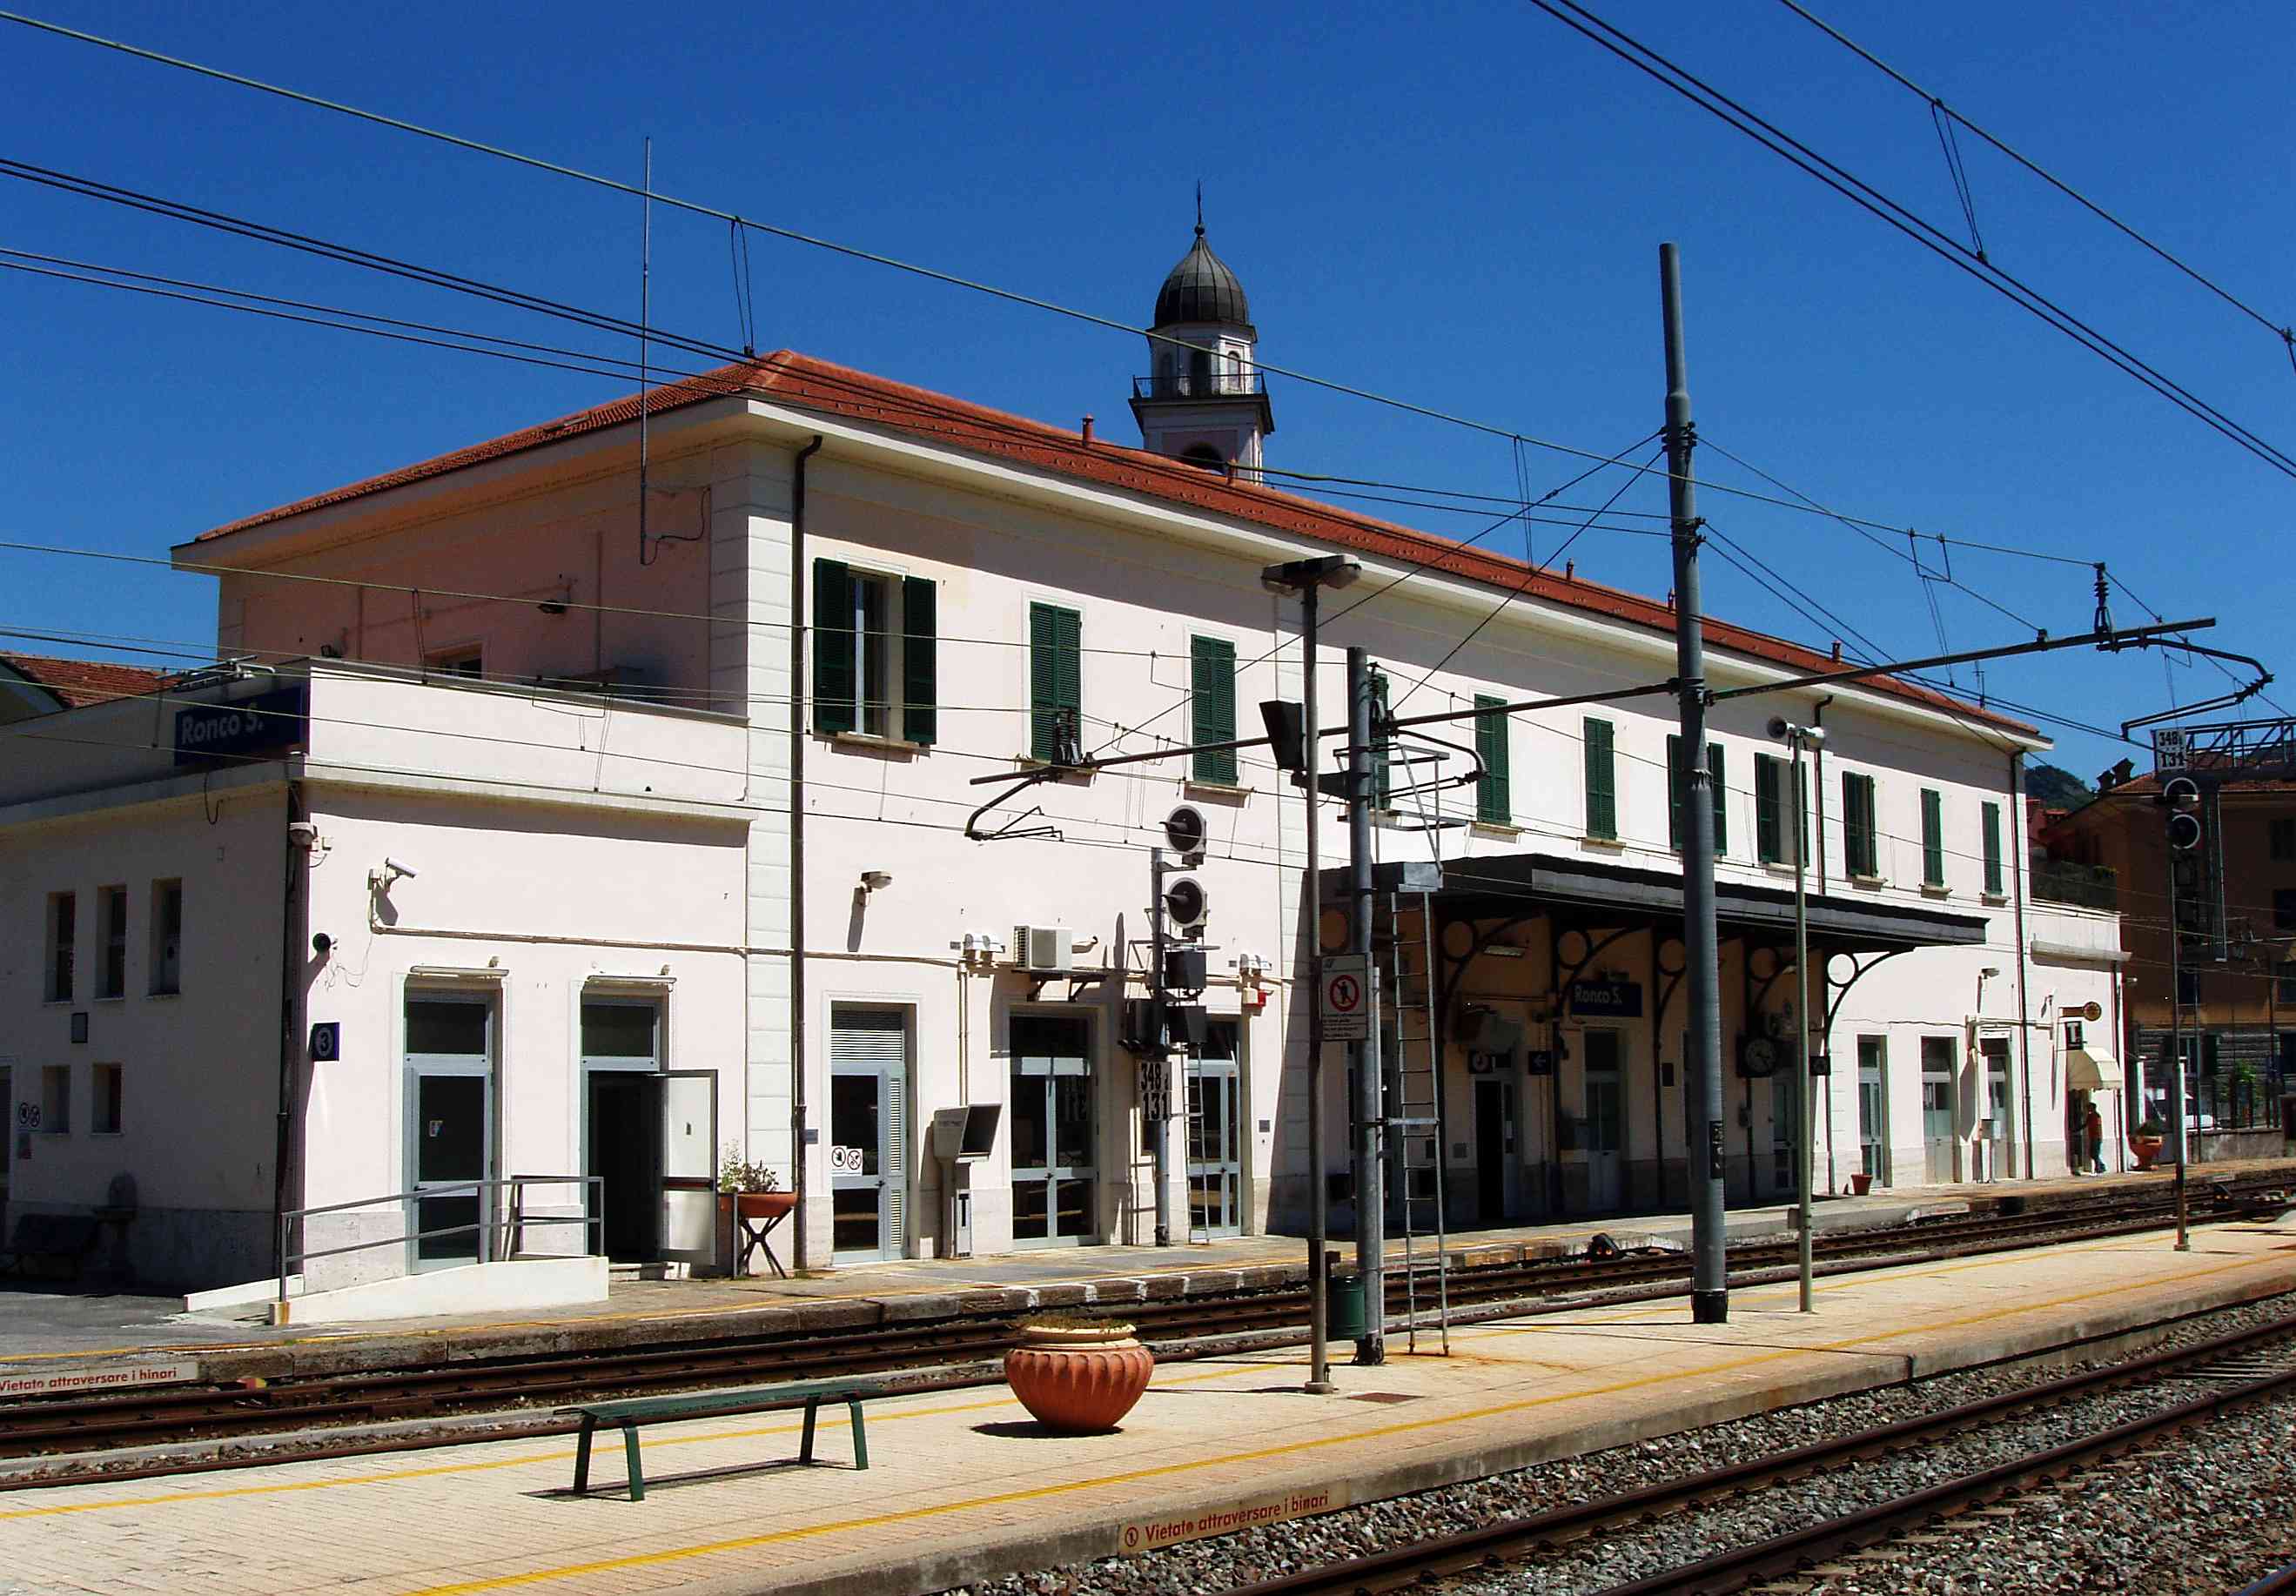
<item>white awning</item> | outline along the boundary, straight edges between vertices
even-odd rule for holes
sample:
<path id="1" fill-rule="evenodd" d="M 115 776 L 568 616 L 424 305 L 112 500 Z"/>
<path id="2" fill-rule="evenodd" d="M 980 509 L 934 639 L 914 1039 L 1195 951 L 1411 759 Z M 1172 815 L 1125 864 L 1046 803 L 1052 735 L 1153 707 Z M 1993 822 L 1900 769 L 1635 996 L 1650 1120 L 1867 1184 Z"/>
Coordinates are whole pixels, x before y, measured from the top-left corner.
<path id="1" fill-rule="evenodd" d="M 2109 1055 L 2076 1047 L 2067 1053 L 2067 1091 L 2117 1092 L 2121 1085 L 2120 1065 Z"/>

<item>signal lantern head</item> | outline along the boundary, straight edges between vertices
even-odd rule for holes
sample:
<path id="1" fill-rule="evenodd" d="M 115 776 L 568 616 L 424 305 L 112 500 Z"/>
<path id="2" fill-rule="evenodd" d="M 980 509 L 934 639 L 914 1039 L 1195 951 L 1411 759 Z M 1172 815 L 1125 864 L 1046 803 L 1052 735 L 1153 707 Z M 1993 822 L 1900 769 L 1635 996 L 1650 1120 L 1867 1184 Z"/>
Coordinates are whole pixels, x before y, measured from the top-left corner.
<path id="1" fill-rule="evenodd" d="M 2163 782 L 2157 802 L 2168 811 L 2166 828 L 2168 845 L 2172 853 L 2188 853 L 2199 847 L 2202 839 L 2202 826 L 2196 811 L 2202 797 L 2197 782 L 2187 776 L 2176 776 Z"/>

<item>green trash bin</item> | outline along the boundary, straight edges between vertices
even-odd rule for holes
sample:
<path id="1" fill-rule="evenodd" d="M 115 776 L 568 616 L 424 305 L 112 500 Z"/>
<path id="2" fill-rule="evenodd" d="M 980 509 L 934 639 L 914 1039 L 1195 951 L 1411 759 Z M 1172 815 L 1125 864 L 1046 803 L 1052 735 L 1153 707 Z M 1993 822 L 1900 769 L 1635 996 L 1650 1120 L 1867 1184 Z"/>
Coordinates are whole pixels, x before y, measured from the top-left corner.
<path id="1" fill-rule="evenodd" d="M 1326 1296 L 1326 1326 L 1328 1338 L 1334 1340 L 1358 1339 L 1366 1332 L 1365 1291 L 1362 1276 L 1353 1273 L 1334 1273 L 1328 1278 Z"/>

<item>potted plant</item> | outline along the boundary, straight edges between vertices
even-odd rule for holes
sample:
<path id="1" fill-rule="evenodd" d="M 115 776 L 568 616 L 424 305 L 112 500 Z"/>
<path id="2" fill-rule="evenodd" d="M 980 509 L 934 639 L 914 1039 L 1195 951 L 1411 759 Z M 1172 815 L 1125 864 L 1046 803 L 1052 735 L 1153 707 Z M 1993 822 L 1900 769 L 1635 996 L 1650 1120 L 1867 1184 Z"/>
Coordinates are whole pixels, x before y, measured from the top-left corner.
<path id="1" fill-rule="evenodd" d="M 2151 1169 L 2164 1144 L 2164 1127 L 2157 1118 L 2149 1117 L 2137 1125 L 2130 1138 L 2129 1146 L 2139 1171 Z"/>
<path id="2" fill-rule="evenodd" d="M 1850 1195 L 1860 1197 L 1869 1194 L 1873 1177 L 1870 1173 L 1861 1170 L 1851 1172 L 1848 1177 Z"/>
<path id="3" fill-rule="evenodd" d="M 728 1143 L 720 1160 L 718 1189 L 721 1195 L 721 1205 L 731 1208 L 742 1218 L 755 1220 L 774 1218 L 788 1214 L 795 1206 L 795 1193 L 781 1191 L 777 1173 L 763 1163 L 746 1160 L 737 1146 Z"/>
<path id="4" fill-rule="evenodd" d="M 1061 1314 L 1032 1317 L 1021 1322 L 1019 1344 L 1005 1353 L 1004 1377 L 1014 1395 L 1041 1424 L 1065 1434 L 1113 1431 L 1146 1387 L 1153 1370 L 1153 1355 L 1135 1338 L 1133 1324 L 1086 1315 Z"/>

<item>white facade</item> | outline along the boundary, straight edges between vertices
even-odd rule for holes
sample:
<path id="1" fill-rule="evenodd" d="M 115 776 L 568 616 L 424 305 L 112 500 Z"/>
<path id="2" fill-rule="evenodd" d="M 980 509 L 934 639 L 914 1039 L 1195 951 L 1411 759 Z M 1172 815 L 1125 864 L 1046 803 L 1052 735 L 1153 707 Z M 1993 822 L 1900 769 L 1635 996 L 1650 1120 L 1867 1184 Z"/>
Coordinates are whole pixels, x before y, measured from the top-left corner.
<path id="1" fill-rule="evenodd" d="M 404 1192 L 467 1107 L 488 1178 L 609 1172 L 659 1222 L 620 1232 L 620 1247 L 703 1265 L 708 1203 L 647 1186 L 646 1166 L 734 1145 L 806 1194 L 775 1249 L 810 1264 L 947 1247 L 934 1110 L 993 1104 L 1003 1121 L 970 1176 L 973 1248 L 1152 1239 L 1156 1205 L 1121 1004 L 1144 993 L 1150 842 L 1182 800 L 1207 814 L 1213 1060 L 1186 1073 L 1208 1112 L 1193 1136 L 1177 1090 L 1166 1194 L 1174 1235 L 1296 1224 L 1306 1200 L 1301 800 L 1258 749 L 1226 771 L 1147 763 L 1031 786 L 980 823 L 1053 835 L 968 840 L 983 776 L 1029 770 L 1046 706 L 1073 700 L 1086 752 L 1138 752 L 1221 731 L 1195 673 L 1233 657 L 1232 736 L 1256 734 L 1258 701 L 1300 696 L 1298 604 L 1260 588 L 1264 565 L 1344 546 L 1364 561 L 1365 583 L 1327 604 L 1322 702 L 1341 703 L 1341 646 L 1367 647 L 1402 713 L 1598 692 L 1671 675 L 1662 606 L 1543 577 L 1423 687 L 1412 688 L 1519 578 L 1479 556 L 1339 614 L 1439 547 L 1346 514 L 786 355 L 734 384 L 676 397 L 652 418 L 653 544 L 638 559 L 628 408 L 588 413 L 462 461 L 222 530 L 184 557 L 220 565 L 219 645 L 281 674 L 35 722 L 0 775 L 0 989 L 19 1104 L 62 1066 L 79 1114 L 100 1061 L 128 1070 L 121 1132 L 18 1134 L 11 1204 L 86 1210 L 122 1170 L 142 1188 L 131 1244 L 147 1274 L 205 1284 L 270 1268 L 283 948 L 291 948 L 289 1209 Z M 2046 746 L 2030 733 L 1912 692 L 1867 684 L 1726 703 L 1711 718 L 1725 778 L 1721 882 L 1767 915 L 1792 868 L 1759 859 L 1755 763 L 1773 713 L 1826 725 L 1810 890 L 1840 913 L 1968 938 L 1885 959 L 1849 988 L 1833 1021 L 1817 1147 L 1822 1187 L 1869 1166 L 1884 1185 L 2064 1170 L 2063 1015 L 2112 1002 L 2113 915 L 2027 904 L 2023 943 L 2099 948 L 2095 962 L 2033 963 L 2014 925 L 2024 847 L 2010 755 Z M 1680 967 L 1648 909 L 1544 902 L 1513 872 L 1567 867 L 1605 880 L 1679 876 L 1669 839 L 1667 697 L 1511 716 L 1506 815 L 1480 818 L 1474 788 L 1441 795 L 1455 828 L 1422 831 L 1412 797 L 1374 833 L 1382 859 L 1443 857 L 1453 873 L 1454 1006 L 1488 1006 L 1521 1022 L 1521 1042 L 1490 1068 L 1445 1061 L 1453 1223 L 1678 1206 L 1684 1158 Z M 1774 920 L 1738 929 L 1724 925 L 1725 1138 L 1734 1202 L 1790 1191 L 1781 1075 L 1740 1075 L 1740 1037 L 1792 1033 Z M 134 950 L 155 879 L 184 881 L 182 994 L 96 999 L 87 981 L 51 1003 L 37 937 L 51 894 L 74 892 L 87 947 L 100 887 L 127 883 Z M 233 698 L 308 680 L 308 724 L 281 747 L 176 765 L 174 700 Z M 1708 655 L 1716 688 L 1782 679 L 1824 662 L 1718 627 Z M 983 948 L 1025 925 L 1071 930 L 1075 976 L 1039 979 Z M 1875 868 L 1847 880 L 1844 773 L 1874 778 Z M 1556 1003 L 1557 969 L 1636 988 L 1630 1013 L 1595 1018 Z M 310 1227 L 308 1248 L 402 1233 L 409 1209 L 385 1204 Z M 595 1054 L 614 1005 L 655 1015 L 651 1052 Z M 1611 726 L 1612 824 L 1590 806 L 1589 719 Z M 1324 1109 L 1333 1170 L 1345 1167 L 1347 1068 L 1335 1048 Z M 854 654 L 841 714 L 823 685 L 824 642 Z M 1923 790 L 1935 791 L 1942 881 L 1925 885 Z M 345 1255 L 345 1272 L 406 1268 L 400 1246 Z M 1988 891 L 1984 806 L 1997 805 L 1999 892 Z M 530 1191 L 534 1212 L 578 1214 L 576 1187 Z M 309 1058 L 310 1027 L 340 1024 L 341 1057 Z M 1861 1124 L 1857 1039 L 1880 1068 Z M 517 1244 L 567 1251 L 579 1227 L 554 1226 Z M 1336 807 L 1322 829 L 1327 865 L 1347 848 Z M 803 881 L 791 872 L 791 812 L 804 816 Z M 1944 1069 L 1924 1114 L 1923 1042 Z M 859 645 L 836 643 L 845 611 L 861 614 Z"/>

